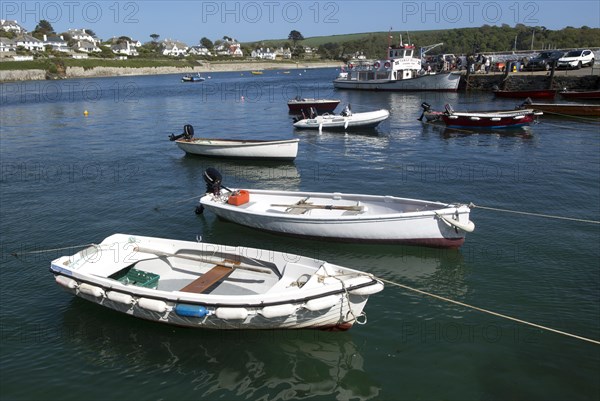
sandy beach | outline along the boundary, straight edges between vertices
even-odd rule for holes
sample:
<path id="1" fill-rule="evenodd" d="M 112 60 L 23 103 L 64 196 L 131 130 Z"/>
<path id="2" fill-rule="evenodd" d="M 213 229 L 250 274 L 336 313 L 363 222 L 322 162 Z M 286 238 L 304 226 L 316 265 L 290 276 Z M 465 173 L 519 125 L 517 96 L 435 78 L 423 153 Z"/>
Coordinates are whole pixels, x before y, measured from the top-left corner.
<path id="1" fill-rule="evenodd" d="M 171 66 L 131 68 L 133 67 L 103 67 L 101 66 L 90 69 L 85 69 L 82 67 L 67 67 L 64 78 L 85 78 L 119 76 L 155 75 L 164 74 L 206 73 L 213 72 L 266 70 L 264 69 L 285 70 L 336 67 L 341 67 L 343 63 L 334 61 L 318 62 L 295 62 L 283 63 L 279 62 L 275 63 L 263 62 L 232 62 L 207 62 L 202 65 L 195 67 L 177 67 Z M 0 72 L 0 82 L 26 81 L 33 80 L 46 80 L 46 71 L 41 69 L 31 69 L 29 70 L 9 70 Z"/>

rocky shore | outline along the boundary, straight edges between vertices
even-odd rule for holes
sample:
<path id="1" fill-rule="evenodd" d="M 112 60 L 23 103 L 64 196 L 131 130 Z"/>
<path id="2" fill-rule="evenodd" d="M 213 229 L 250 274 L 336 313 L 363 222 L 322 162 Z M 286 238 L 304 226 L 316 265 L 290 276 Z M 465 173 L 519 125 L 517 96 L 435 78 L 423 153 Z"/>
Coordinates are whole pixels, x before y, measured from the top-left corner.
<path id="1" fill-rule="evenodd" d="M 339 67 L 343 64 L 338 62 L 284 63 L 244 62 L 225 62 L 221 63 L 205 63 L 204 65 L 195 67 L 142 67 L 138 68 L 126 67 L 97 67 L 89 69 L 85 69 L 82 67 L 67 67 L 64 73 L 58 78 L 86 78 L 120 76 L 153 75 L 166 74 L 205 73 L 227 71 L 245 71 L 269 69 L 282 69 L 284 70 L 335 67 Z M 43 80 L 48 78 L 47 71 L 39 69 L 31 70 L 18 70 L 0 71 L 0 82 L 4 82 L 38 80 Z"/>

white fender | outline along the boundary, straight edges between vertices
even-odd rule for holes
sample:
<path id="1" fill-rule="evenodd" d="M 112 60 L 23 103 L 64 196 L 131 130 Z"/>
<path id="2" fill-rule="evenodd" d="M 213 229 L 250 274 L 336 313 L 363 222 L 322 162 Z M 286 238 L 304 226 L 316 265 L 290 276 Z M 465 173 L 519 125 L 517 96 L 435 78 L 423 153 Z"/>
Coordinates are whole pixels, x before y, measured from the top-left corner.
<path id="1" fill-rule="evenodd" d="M 105 296 L 105 292 L 102 288 L 85 283 L 81 283 L 78 288 L 81 293 L 99 298 Z"/>
<path id="2" fill-rule="evenodd" d="M 59 275 L 55 277 L 55 279 L 58 284 L 68 289 L 75 289 L 78 287 L 78 283 L 74 280 L 65 276 Z"/>
<path id="3" fill-rule="evenodd" d="M 363 296 L 370 295 L 377 293 L 383 290 L 385 286 L 380 282 L 376 282 L 378 283 L 372 285 L 349 291 L 350 294 Z"/>
<path id="4" fill-rule="evenodd" d="M 314 311 L 321 310 L 330 308 L 339 302 L 340 296 L 338 295 L 331 295 L 324 297 L 318 298 L 307 301 L 304 306 L 307 310 Z"/>
<path id="5" fill-rule="evenodd" d="M 141 308 L 160 313 L 163 313 L 167 311 L 167 306 L 166 302 L 159 300 L 152 299 L 146 298 L 140 298 L 138 302 L 138 306 L 142 307 Z"/>
<path id="6" fill-rule="evenodd" d="M 246 319 L 248 313 L 247 309 L 243 308 L 238 308 L 220 307 L 216 309 L 216 317 L 220 319 L 229 320 L 239 320 Z"/>
<path id="7" fill-rule="evenodd" d="M 469 219 L 468 223 L 464 224 L 450 217 L 441 214 L 437 212 L 436 211 L 437 216 L 439 216 L 443 221 L 449 225 L 457 228 L 462 230 L 466 232 L 473 232 L 475 228 L 475 224 L 471 221 Z"/>
<path id="8" fill-rule="evenodd" d="M 292 304 L 283 304 L 281 305 L 276 305 L 263 307 L 260 312 L 261 315 L 267 318 L 272 318 L 292 315 L 296 310 L 296 306 Z"/>
<path id="9" fill-rule="evenodd" d="M 107 294 L 107 298 L 112 301 L 123 304 L 128 305 L 132 305 L 134 302 L 134 298 L 130 295 L 115 291 L 109 291 Z"/>

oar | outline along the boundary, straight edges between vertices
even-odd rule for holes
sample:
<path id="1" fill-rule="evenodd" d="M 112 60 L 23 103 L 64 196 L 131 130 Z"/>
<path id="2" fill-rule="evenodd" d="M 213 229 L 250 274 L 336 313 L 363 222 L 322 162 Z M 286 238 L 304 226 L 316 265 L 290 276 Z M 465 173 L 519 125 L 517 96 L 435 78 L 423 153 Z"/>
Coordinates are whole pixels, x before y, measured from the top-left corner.
<path id="1" fill-rule="evenodd" d="M 338 210 L 361 211 L 365 210 L 363 206 L 357 206 L 353 205 L 347 206 L 325 205 L 303 204 L 271 204 L 272 207 L 300 208 L 309 209 L 317 209 Z"/>
<path id="2" fill-rule="evenodd" d="M 176 257 L 178 258 L 219 265 L 235 269 L 237 268 L 266 274 L 270 274 L 273 272 L 270 270 L 244 264 L 228 262 L 229 261 L 209 258 L 198 257 L 175 254 L 147 248 L 138 247 L 135 248 L 138 252 L 154 254 L 160 257 Z"/>

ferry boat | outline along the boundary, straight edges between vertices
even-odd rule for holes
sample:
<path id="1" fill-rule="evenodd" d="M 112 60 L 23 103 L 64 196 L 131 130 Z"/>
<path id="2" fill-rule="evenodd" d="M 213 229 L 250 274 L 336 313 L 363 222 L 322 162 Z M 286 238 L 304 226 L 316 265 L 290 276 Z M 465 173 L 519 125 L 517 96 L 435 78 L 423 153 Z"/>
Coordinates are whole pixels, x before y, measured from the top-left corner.
<path id="1" fill-rule="evenodd" d="M 442 73 L 427 72 L 422 68 L 421 59 L 414 56 L 415 46 L 401 43 L 396 47 L 389 46 L 386 60 L 378 60 L 374 62 L 365 60 L 353 60 L 348 63 L 346 71 L 342 71 L 333 82 L 334 87 L 340 89 L 371 90 L 382 91 L 457 91 L 461 75 L 457 73 L 448 72 Z"/>

